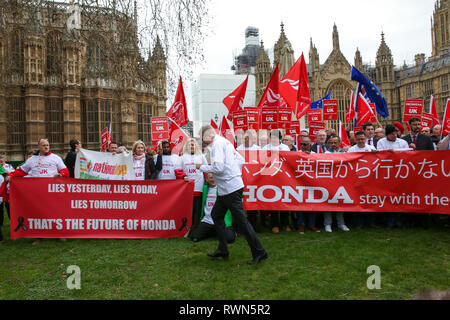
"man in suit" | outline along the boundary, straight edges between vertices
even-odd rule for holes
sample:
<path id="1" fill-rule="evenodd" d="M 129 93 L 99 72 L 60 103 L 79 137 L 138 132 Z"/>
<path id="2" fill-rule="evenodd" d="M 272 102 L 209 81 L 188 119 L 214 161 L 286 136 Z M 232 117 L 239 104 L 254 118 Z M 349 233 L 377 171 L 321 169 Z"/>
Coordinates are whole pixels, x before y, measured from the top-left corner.
<path id="1" fill-rule="evenodd" d="M 362 127 L 364 133 L 366 137 L 366 144 L 373 146 L 373 147 L 377 148 L 377 144 L 378 140 L 379 139 L 375 138 L 375 129 L 372 123 L 364 123 Z"/>
<path id="2" fill-rule="evenodd" d="M 408 143 L 409 147 L 417 151 L 422 150 L 434 150 L 433 142 L 429 136 L 420 133 L 421 121 L 419 118 L 414 117 L 409 119 L 409 124 L 411 132 L 402 138 Z"/>
<path id="3" fill-rule="evenodd" d="M 331 151 L 331 147 L 327 144 L 326 145 L 327 134 L 325 130 L 319 130 L 316 134 L 316 141 L 311 148 L 311 151 L 315 153 L 324 153 L 328 151 Z"/>
<path id="4" fill-rule="evenodd" d="M 425 150 L 435 150 L 434 145 L 430 137 L 424 134 L 420 134 L 421 121 L 418 117 L 410 118 L 408 122 L 410 127 L 411 132 L 403 137 L 401 138 L 408 143 L 409 147 L 416 151 Z M 428 228 L 429 224 L 430 216 L 428 213 L 418 213 L 414 214 L 412 213 L 407 216 L 407 221 L 410 226 L 421 225 L 425 228 Z"/>

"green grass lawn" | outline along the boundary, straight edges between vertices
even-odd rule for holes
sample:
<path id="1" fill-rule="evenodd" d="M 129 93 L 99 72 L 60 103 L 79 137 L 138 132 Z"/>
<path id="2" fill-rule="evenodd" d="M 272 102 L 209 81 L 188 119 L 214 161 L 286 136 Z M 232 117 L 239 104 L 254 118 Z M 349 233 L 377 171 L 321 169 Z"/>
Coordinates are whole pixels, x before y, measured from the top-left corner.
<path id="1" fill-rule="evenodd" d="M 213 239 L 194 244 L 185 238 L 144 240 L 103 240 L 69 239 L 65 242 L 53 239 L 45 239 L 40 245 L 32 246 L 33 239 L 10 240 L 9 221 L 5 216 L 4 240 L 0 245 L 0 299 L 220 299 L 411 299 L 414 294 L 425 288 L 450 290 L 450 229 L 441 227 L 429 229 L 384 229 L 352 231 L 348 233 L 336 231 L 330 234 L 308 232 L 304 235 L 283 232 L 275 235 L 267 231 L 259 234 L 260 239 L 269 254 L 269 259 L 256 266 L 250 266 L 245 263 L 252 258 L 244 236 L 239 236 L 234 244 L 230 245 L 230 261 L 212 260 L 205 254 L 216 249 L 217 241 Z M 81 267 L 81 290 L 68 290 L 66 284 L 66 270 L 71 264 Z M 369 275 L 365 272 L 371 264 L 381 267 L 381 290 L 369 290 L 365 284 Z"/>

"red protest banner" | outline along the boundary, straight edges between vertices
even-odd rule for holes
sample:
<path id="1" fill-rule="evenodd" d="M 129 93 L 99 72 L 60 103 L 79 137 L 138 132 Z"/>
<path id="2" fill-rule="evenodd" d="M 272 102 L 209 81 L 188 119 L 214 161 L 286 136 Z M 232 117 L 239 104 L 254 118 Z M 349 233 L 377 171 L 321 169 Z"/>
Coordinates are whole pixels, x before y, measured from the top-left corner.
<path id="1" fill-rule="evenodd" d="M 169 139 L 169 131 L 168 118 L 166 117 L 151 117 L 151 122 L 152 140 L 155 141 L 166 139 Z"/>
<path id="2" fill-rule="evenodd" d="M 275 210 L 285 211 L 302 209 L 309 211 L 378 212 L 424 212 L 450 215 L 450 194 L 450 151 L 440 154 L 434 151 L 408 151 L 368 153 L 312 154 L 293 152 L 277 152 L 251 151 L 242 170 L 244 183 L 244 210 Z"/>
<path id="3" fill-rule="evenodd" d="M 11 238 L 161 238 L 180 237 L 184 236 L 191 224 L 194 183 L 187 183 L 181 180 L 163 181 L 128 181 L 84 180 L 64 178 L 12 178 L 11 183 Z"/>
<path id="4" fill-rule="evenodd" d="M 316 135 L 319 130 L 324 130 L 325 128 L 325 123 L 323 122 L 310 122 L 309 125 L 309 135 L 312 143 L 313 141 L 313 144 L 316 140 Z"/>
<path id="5" fill-rule="evenodd" d="M 260 130 L 259 114 L 260 110 L 256 107 L 247 107 L 246 106 L 245 111 L 247 111 L 248 121 L 248 129 Z"/>
<path id="6" fill-rule="evenodd" d="M 422 113 L 421 122 L 421 128 L 428 127 L 428 128 L 432 128 L 433 122 L 433 115 L 428 113 Z"/>
<path id="7" fill-rule="evenodd" d="M 309 109 L 307 113 L 308 117 L 308 123 L 313 122 L 322 122 L 323 120 L 322 113 L 322 109 Z"/>
<path id="8" fill-rule="evenodd" d="M 323 100 L 323 119 L 324 121 L 329 120 L 338 120 L 338 100 Z"/>
<path id="9" fill-rule="evenodd" d="M 291 124 L 292 118 L 292 109 L 290 108 L 279 108 L 278 111 L 278 128 L 281 129 L 289 129 Z"/>
<path id="10" fill-rule="evenodd" d="M 235 134 L 238 134 L 248 130 L 248 118 L 247 111 L 245 110 L 239 110 L 241 111 L 237 111 L 233 112 L 233 125 Z"/>
<path id="11" fill-rule="evenodd" d="M 300 130 L 300 124 L 298 120 L 293 120 L 295 121 L 292 121 L 289 129 L 288 130 L 289 135 L 294 136 L 301 133 Z"/>
<path id="12" fill-rule="evenodd" d="M 269 130 L 278 129 L 278 122 L 277 124 L 278 118 L 278 109 L 280 108 L 274 107 L 263 107 L 261 110 L 261 128 L 264 129 Z"/>
<path id="13" fill-rule="evenodd" d="M 420 119 L 422 115 L 424 103 L 424 100 L 414 99 L 410 99 L 405 101 L 404 114 L 403 118 L 403 122 L 408 123 L 408 120 L 413 117 L 416 117 Z"/>

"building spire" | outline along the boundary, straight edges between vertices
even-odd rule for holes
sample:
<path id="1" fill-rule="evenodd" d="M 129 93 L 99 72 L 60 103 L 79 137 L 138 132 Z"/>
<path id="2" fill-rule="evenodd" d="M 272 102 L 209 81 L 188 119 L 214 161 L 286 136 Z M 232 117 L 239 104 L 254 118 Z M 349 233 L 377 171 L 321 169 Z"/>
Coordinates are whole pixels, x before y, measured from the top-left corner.
<path id="1" fill-rule="evenodd" d="M 339 36 L 336 25 L 334 22 L 333 31 L 333 50 L 338 51 L 340 50 L 339 40 Z"/>

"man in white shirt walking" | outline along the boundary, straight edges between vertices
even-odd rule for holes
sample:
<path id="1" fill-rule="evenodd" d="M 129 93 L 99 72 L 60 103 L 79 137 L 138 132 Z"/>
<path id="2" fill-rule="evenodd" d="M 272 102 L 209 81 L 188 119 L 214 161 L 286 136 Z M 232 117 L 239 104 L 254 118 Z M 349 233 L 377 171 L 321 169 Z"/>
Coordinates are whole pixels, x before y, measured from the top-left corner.
<path id="1" fill-rule="evenodd" d="M 221 257 L 227 260 L 229 255 L 225 232 L 225 225 L 224 218 L 227 211 L 231 210 L 233 221 L 238 229 L 245 237 L 251 249 L 253 260 L 247 262 L 250 264 L 257 264 L 261 261 L 269 257 L 259 240 L 253 228 L 250 224 L 245 216 L 243 208 L 242 197 L 244 185 L 242 179 L 238 161 L 237 162 L 236 151 L 229 141 L 222 137 L 217 135 L 214 129 L 210 126 L 203 126 L 200 133 L 204 143 L 210 146 L 211 150 L 211 158 L 210 165 L 196 164 L 197 168 L 204 172 L 213 174 L 216 183 L 218 187 L 218 196 L 211 213 L 214 223 L 219 241 L 218 249 L 213 253 L 207 255 L 213 258 L 217 258 Z"/>

